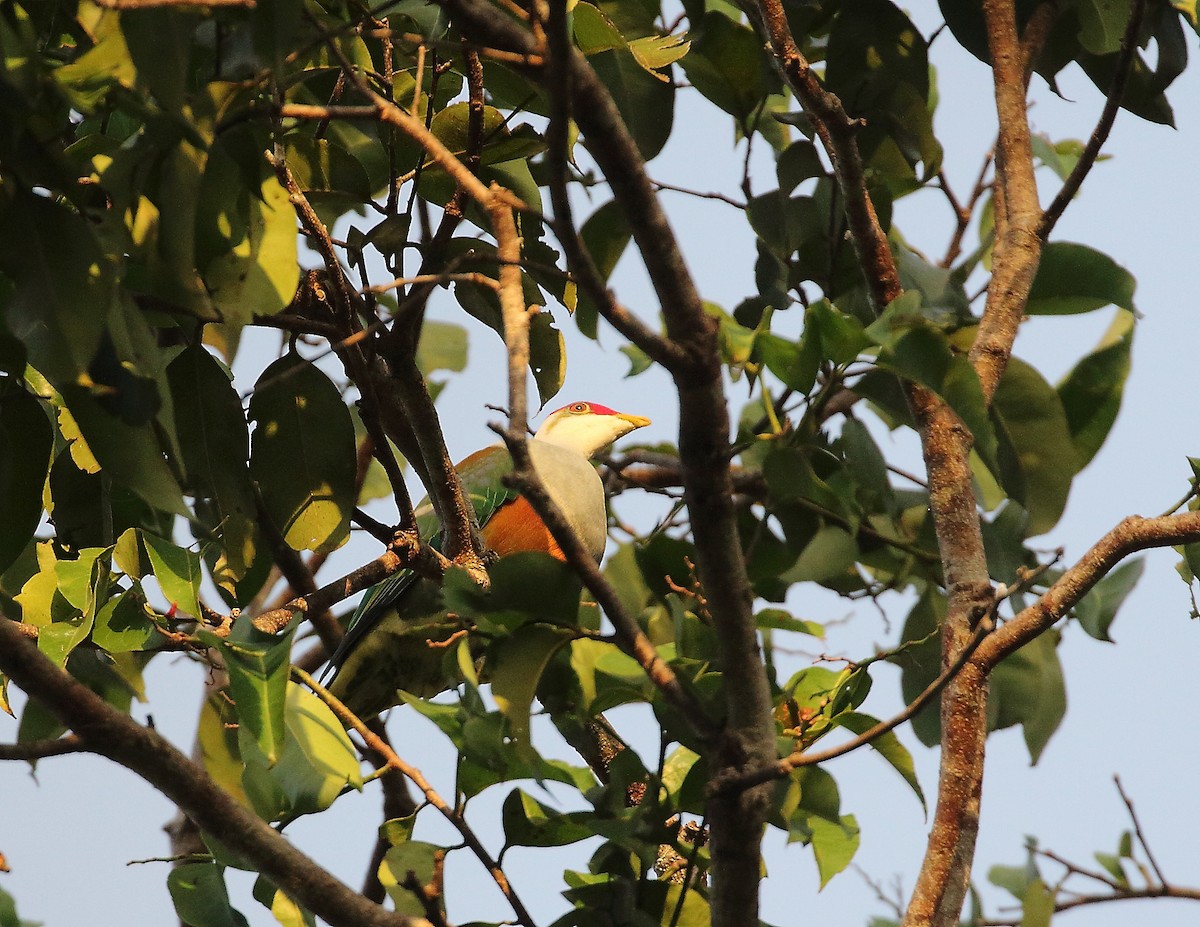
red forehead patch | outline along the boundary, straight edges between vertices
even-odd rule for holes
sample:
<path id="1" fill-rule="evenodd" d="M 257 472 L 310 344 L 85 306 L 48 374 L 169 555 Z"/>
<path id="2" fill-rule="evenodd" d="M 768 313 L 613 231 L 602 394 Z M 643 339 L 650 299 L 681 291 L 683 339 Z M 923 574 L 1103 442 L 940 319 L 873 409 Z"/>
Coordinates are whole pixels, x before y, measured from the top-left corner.
<path id="1" fill-rule="evenodd" d="M 574 402 L 555 410 L 552 414 L 556 414 L 564 411 L 587 412 L 600 415 L 615 415 L 619 414 L 617 411 L 606 406 L 595 403 L 587 402 Z"/>

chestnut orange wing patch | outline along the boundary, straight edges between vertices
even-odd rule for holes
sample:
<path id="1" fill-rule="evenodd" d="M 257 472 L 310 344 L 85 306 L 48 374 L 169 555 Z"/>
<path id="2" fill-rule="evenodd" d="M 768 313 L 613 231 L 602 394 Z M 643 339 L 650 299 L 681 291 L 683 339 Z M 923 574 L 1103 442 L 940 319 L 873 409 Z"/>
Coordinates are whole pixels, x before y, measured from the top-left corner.
<path id="1" fill-rule="evenodd" d="M 500 506 L 482 528 L 482 535 L 486 544 L 500 556 L 518 552 L 537 551 L 547 553 L 559 560 L 565 560 L 562 551 L 543 522 L 526 499 L 518 497 Z"/>

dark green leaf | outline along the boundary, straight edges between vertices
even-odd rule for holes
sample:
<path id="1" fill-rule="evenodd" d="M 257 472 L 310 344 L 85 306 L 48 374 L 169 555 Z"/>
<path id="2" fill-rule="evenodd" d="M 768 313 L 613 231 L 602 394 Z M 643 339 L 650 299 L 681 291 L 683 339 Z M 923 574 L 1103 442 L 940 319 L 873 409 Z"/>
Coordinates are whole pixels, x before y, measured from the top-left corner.
<path id="1" fill-rule="evenodd" d="M 670 135 L 674 113 L 674 85 L 654 77 L 642 67 L 632 53 L 623 49 L 616 49 L 591 56 L 589 62 L 603 83 L 608 87 L 621 116 L 637 144 L 643 159 L 652 160 L 662 149 Z"/>
<path id="2" fill-rule="evenodd" d="M 548 807 L 520 789 L 514 789 L 505 799 L 502 812 L 502 822 L 506 845 L 512 846 L 549 847 L 565 846 L 593 836 L 595 832 L 586 820 L 587 814 L 563 814 Z"/>
<path id="3" fill-rule="evenodd" d="M 1136 282 L 1131 274 L 1107 256 L 1085 245 L 1066 242 L 1051 242 L 1044 247 L 1025 311 L 1030 315 L 1053 315 L 1082 313 L 1113 305 L 1134 311 L 1133 299 Z"/>
<path id="4" fill-rule="evenodd" d="M 252 440 L 251 473 L 262 493 L 263 504 L 288 544 L 296 550 L 333 551 L 348 538 L 350 514 L 355 504 L 355 447 L 353 423 L 348 409 L 335 386 L 319 369 L 297 355 L 287 354 L 267 367 L 256 385 L 248 412 L 256 424 Z"/>
<path id="5" fill-rule="evenodd" d="M 1016 358 L 1011 358 L 994 396 L 992 413 L 999 445 L 999 476 L 1004 489 L 1029 513 L 1029 533 L 1034 536 L 1049 531 L 1058 521 L 1065 507 L 1073 478 L 1078 468 L 1072 437 L 1062 403 L 1058 395 L 1034 368 Z"/>
<path id="6" fill-rule="evenodd" d="M 700 22 L 692 24 L 693 34 L 697 34 L 688 55 L 682 59 L 681 65 L 691 83 L 710 101 L 746 125 L 765 97 L 779 89 L 779 80 L 763 55 L 761 42 L 749 26 L 733 20 L 722 12 L 708 11 Z"/>
<path id="7" fill-rule="evenodd" d="M 1073 611 L 1081 626 L 1089 635 L 1098 640 L 1111 641 L 1108 630 L 1116 616 L 1118 610 L 1141 577 L 1145 564 L 1143 559 L 1138 558 L 1118 566 L 1096 584 L 1075 606 Z"/>
<path id="8" fill-rule="evenodd" d="M 1050 629 L 1003 661 L 993 670 L 989 706 L 989 729 L 1003 729 L 1016 724 L 1022 725 L 1025 739 L 1032 763 L 1036 763 L 1048 741 L 1060 724 L 1066 710 L 1066 691 L 1057 650 L 1059 632 Z"/>
<path id="9" fill-rule="evenodd" d="M 10 386 L 0 377 L 0 574 L 16 560 L 32 538 L 42 516 L 42 492 L 49 470 L 54 432 L 45 409 L 37 398 L 20 386 Z"/>
<path id="10" fill-rule="evenodd" d="M 166 882 L 177 913 L 181 921 L 193 927 L 249 927 L 246 918 L 231 905 L 224 880 L 224 867 L 214 862 L 206 863 L 185 863 L 171 868 Z"/>
<path id="11" fill-rule="evenodd" d="M 569 632 L 541 624 L 530 624 L 517 629 L 514 634 L 500 639 L 489 651 L 489 663 L 491 670 L 492 692 L 498 706 L 509 722 L 517 751 L 527 751 L 531 749 L 529 738 L 530 710 L 534 695 L 542 674 L 554 653 L 571 639 Z"/>
<path id="12" fill-rule="evenodd" d="M 242 579 L 254 557 L 256 508 L 253 489 L 246 464 L 249 445 L 245 415 L 229 377 L 212 355 L 199 344 L 193 344 L 179 354 L 167 370 L 174 402 L 184 468 L 192 492 L 198 500 L 210 501 L 216 508 L 217 522 L 213 529 L 223 542 L 226 561 L 233 579 Z"/>
<path id="13" fill-rule="evenodd" d="M 151 506 L 162 512 L 185 514 L 181 490 L 167 463 L 157 434 L 151 425 L 131 426 L 105 411 L 85 387 L 70 385 L 63 388 L 62 397 L 91 453 L 114 481 L 129 489 Z"/>
<path id="14" fill-rule="evenodd" d="M 1080 360 L 1057 387 L 1077 456 L 1077 465 L 1081 469 L 1091 461 L 1105 441 L 1119 412 L 1129 371 L 1134 328 L 1134 313 L 1121 309 L 1094 351 Z"/>

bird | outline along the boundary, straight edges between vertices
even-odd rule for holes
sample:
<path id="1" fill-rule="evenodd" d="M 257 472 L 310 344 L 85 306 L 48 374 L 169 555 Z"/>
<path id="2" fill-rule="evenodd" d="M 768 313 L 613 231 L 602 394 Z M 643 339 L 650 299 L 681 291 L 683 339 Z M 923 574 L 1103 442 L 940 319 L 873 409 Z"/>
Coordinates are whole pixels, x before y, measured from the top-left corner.
<path id="1" fill-rule="evenodd" d="M 400 702 L 399 689 L 419 697 L 431 697 L 452 685 L 444 666 L 445 649 L 430 645 L 445 641 L 464 627 L 461 617 L 448 615 L 442 608 L 439 584 L 403 569 L 366 591 L 326 672 L 334 674 L 328 690 L 361 718 L 376 715 Z M 597 403 L 577 401 L 551 412 L 528 443 L 530 458 L 545 489 L 596 563 L 600 562 L 607 542 L 607 516 L 603 484 L 590 459 L 622 436 L 651 423 L 646 417 L 623 413 Z M 562 561 L 567 558 L 529 502 L 504 484 L 504 476 L 514 468 L 506 448 L 498 443 L 475 452 L 455 466 L 472 506 L 486 547 L 500 557 L 526 551 L 540 551 Z M 427 498 L 414 510 L 422 537 L 437 549 L 442 539 L 432 504 Z"/>

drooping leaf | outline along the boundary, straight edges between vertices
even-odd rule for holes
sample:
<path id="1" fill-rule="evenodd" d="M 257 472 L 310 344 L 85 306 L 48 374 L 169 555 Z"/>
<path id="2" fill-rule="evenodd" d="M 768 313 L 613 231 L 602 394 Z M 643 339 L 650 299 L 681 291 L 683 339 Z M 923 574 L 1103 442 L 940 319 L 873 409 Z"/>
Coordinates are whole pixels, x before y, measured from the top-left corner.
<path id="1" fill-rule="evenodd" d="M 256 507 L 247 465 L 249 442 L 245 416 L 229 378 L 212 355 L 199 344 L 193 344 L 178 355 L 167 370 L 174 402 L 183 462 L 190 489 L 197 499 L 210 501 L 215 506 L 217 518 L 212 530 L 221 538 L 230 573 L 235 580 L 244 576 L 254 556 Z"/>
<path id="2" fill-rule="evenodd" d="M 19 386 L 10 387 L 0 378 L 0 573 L 7 569 L 19 556 L 33 536 L 42 515 L 42 490 L 48 474 L 53 444 L 53 428 L 42 404 L 35 396 Z"/>
<path id="3" fill-rule="evenodd" d="M 915 771 L 912 756 L 893 731 L 889 731 L 870 741 L 870 747 L 880 754 L 901 776 L 912 789 L 922 804 L 922 808 L 926 807 L 925 798 Z M 834 724 L 847 728 L 856 734 L 862 734 L 879 722 L 877 718 L 858 712 L 847 712 L 833 717 Z"/>
<path id="4" fill-rule="evenodd" d="M 225 324 L 235 326 L 250 324 L 255 314 L 274 315 L 288 305 L 296 291 L 299 280 L 297 257 L 297 220 L 287 192 L 273 174 L 264 177 L 258 189 L 247 189 L 234 161 L 217 146 L 210 155 L 205 173 L 201 203 L 205 207 L 201 219 L 211 214 L 210 249 L 216 253 L 200 268 L 211 297 Z"/>
<path id="5" fill-rule="evenodd" d="M 200 558 L 197 553 L 177 546 L 168 541 L 146 533 L 143 538 L 156 578 L 171 606 L 178 606 L 180 611 L 195 618 L 201 617 L 199 596 L 202 574 Z"/>
<path id="6" fill-rule="evenodd" d="M 1053 629 L 1044 633 L 1001 662 L 992 673 L 989 706 L 989 730 L 1006 728 L 1018 724 L 1022 725 L 1024 737 L 1032 763 L 1036 763 L 1047 743 L 1060 724 L 1066 712 L 1066 693 L 1061 664 L 1057 652 L 1059 633 Z"/>
<path id="7" fill-rule="evenodd" d="M 502 638 L 489 652 L 493 696 L 509 723 L 517 750 L 529 750 L 530 707 L 541 676 L 553 654 L 571 639 L 569 634 L 559 629 L 539 624 L 532 624 L 520 628 L 510 637 Z"/>
<path id="8" fill-rule="evenodd" d="M 1081 469 L 1091 461 L 1109 434 L 1120 408 L 1131 363 L 1131 353 L 1134 330 L 1134 313 L 1122 308 L 1094 351 L 1080 360 L 1057 387 L 1077 456 L 1077 465 Z"/>
<path id="9" fill-rule="evenodd" d="M 1005 489 L 1029 514 L 1029 533 L 1035 535 L 1045 533 L 1057 523 L 1065 507 L 1073 478 L 1078 468 L 1072 436 L 1062 402 L 1056 392 L 1033 367 L 1016 358 L 1011 358 L 994 396 L 992 414 L 999 446 L 999 476 Z"/>
<path id="10" fill-rule="evenodd" d="M 286 703 L 291 641 L 295 628 L 278 638 L 263 634 L 254 628 L 247 616 L 235 622 L 233 631 L 228 638 L 219 638 L 209 632 L 199 632 L 210 646 L 220 647 L 228 671 L 230 695 L 236 705 L 240 733 L 247 733 L 269 764 L 277 762 L 284 747 Z"/>
<path id="11" fill-rule="evenodd" d="M 1098 640 L 1111 641 L 1108 631 L 1120 607 L 1141 578 L 1146 562 L 1138 557 L 1115 568 L 1095 585 L 1075 606 L 1073 611 L 1081 626 L 1089 635 Z"/>
<path id="12" fill-rule="evenodd" d="M 290 814 L 317 812 L 326 809 L 347 786 L 361 788 L 362 780 L 359 762 L 355 751 L 342 725 L 329 707 L 317 697 L 294 682 L 288 682 L 284 718 L 286 734 L 283 750 L 277 763 L 272 767 L 272 773 L 288 803 Z"/>
<path id="13" fill-rule="evenodd" d="M 296 355 L 288 354 L 268 366 L 259 379 L 249 406 L 250 418 L 256 423 L 251 446 L 250 470 L 262 493 L 264 507 L 287 542 L 293 549 L 326 552 L 339 548 L 348 537 L 350 515 L 355 502 L 355 447 L 353 423 L 348 409 L 333 383 L 315 366 Z"/>
<path id="14" fill-rule="evenodd" d="M 181 921 L 193 927 L 248 927 L 248 920 L 232 906 L 224 880 L 224 866 L 214 862 L 180 864 L 171 869 L 166 882 L 177 913 Z"/>

